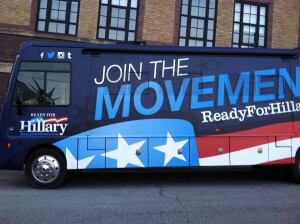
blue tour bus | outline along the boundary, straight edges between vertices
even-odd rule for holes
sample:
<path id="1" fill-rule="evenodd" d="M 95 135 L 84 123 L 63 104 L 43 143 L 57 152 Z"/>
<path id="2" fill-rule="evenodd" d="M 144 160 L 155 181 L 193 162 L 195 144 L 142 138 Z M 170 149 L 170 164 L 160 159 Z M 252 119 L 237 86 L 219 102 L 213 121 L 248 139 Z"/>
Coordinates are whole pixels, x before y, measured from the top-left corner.
<path id="1" fill-rule="evenodd" d="M 24 42 L 19 51 L 11 75 L 7 95 L 1 113 L 0 169 L 25 169 L 25 173 L 30 183 L 39 188 L 55 188 L 64 181 L 68 170 L 130 168 L 267 165 L 276 165 L 287 164 L 293 167 L 295 179 L 300 182 L 300 50 L 212 48 L 164 47 L 129 45 L 100 45 L 80 43 L 54 43 Z"/>

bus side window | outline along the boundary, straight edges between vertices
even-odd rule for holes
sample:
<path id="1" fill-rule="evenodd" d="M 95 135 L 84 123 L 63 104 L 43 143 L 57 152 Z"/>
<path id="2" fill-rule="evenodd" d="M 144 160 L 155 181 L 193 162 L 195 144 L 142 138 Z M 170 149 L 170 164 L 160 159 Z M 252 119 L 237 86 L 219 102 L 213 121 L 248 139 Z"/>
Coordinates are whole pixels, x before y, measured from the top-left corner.
<path id="1" fill-rule="evenodd" d="M 45 105 L 49 106 L 58 105 L 69 105 L 70 101 L 70 82 L 71 76 L 70 69 L 71 67 L 69 63 L 36 62 L 23 62 L 21 65 L 20 70 L 18 74 L 14 95 L 13 101 L 13 105 L 20 104 L 29 106 L 40 105 Z"/>
<path id="2" fill-rule="evenodd" d="M 46 78 L 46 91 L 48 99 L 49 100 L 53 100 L 56 106 L 57 105 L 69 105 L 70 101 L 70 73 L 66 73 L 60 72 L 61 73 L 55 72 L 48 72 Z"/>
<path id="3" fill-rule="evenodd" d="M 23 105 L 41 105 L 42 103 L 42 97 L 41 97 L 43 89 L 39 91 L 38 89 L 44 85 L 44 73 L 42 72 L 34 72 L 20 71 L 18 75 L 15 90 L 13 105 L 17 104 L 18 97 L 20 97 Z"/>

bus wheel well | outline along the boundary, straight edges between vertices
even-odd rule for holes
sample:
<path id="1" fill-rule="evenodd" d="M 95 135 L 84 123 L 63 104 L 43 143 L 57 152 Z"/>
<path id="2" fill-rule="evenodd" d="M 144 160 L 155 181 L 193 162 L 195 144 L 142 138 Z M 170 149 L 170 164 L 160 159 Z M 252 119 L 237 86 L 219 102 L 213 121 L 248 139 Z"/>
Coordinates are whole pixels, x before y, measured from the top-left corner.
<path id="1" fill-rule="evenodd" d="M 24 165 L 26 165 L 26 163 L 28 159 L 28 158 L 32 153 L 41 149 L 49 148 L 54 150 L 61 154 L 62 156 L 65 160 L 66 163 L 66 161 L 65 154 L 57 147 L 53 145 L 49 144 L 40 144 L 42 145 L 38 145 L 29 150 L 26 156 L 24 161 Z"/>

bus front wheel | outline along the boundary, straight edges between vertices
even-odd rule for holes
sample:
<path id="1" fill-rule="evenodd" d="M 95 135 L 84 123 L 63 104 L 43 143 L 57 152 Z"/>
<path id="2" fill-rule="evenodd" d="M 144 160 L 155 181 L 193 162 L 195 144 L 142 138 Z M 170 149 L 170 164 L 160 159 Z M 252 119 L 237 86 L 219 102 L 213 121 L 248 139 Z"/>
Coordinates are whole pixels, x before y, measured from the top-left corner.
<path id="1" fill-rule="evenodd" d="M 293 166 L 293 171 L 295 180 L 299 183 L 300 183 L 300 151 L 298 151 L 296 155 L 295 162 L 295 164 Z"/>
<path id="2" fill-rule="evenodd" d="M 53 149 L 46 148 L 35 151 L 31 154 L 29 156 L 25 165 L 25 174 L 28 180 L 34 187 L 41 188 L 46 188 L 46 189 L 58 187 L 63 182 L 66 177 L 67 172 L 65 159 L 61 154 Z"/>

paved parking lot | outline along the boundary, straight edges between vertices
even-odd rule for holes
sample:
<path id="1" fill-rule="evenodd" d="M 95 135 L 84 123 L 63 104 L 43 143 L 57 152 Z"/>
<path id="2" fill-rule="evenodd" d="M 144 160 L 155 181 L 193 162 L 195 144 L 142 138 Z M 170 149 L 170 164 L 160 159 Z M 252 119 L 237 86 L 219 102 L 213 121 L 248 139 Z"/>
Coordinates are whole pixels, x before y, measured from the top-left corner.
<path id="1" fill-rule="evenodd" d="M 139 172 L 133 171 L 101 173 L 81 173 L 70 176 L 61 188 L 53 190 L 41 190 L 32 188 L 26 180 L 22 171 L 0 171 L 0 223 L 100 223 L 187 223 L 271 223 L 300 223 L 300 185 L 293 183 L 290 179 L 277 174 L 255 172 L 251 169 L 206 169 L 204 170 L 191 170 L 187 172 L 170 170 L 166 172 Z"/>

